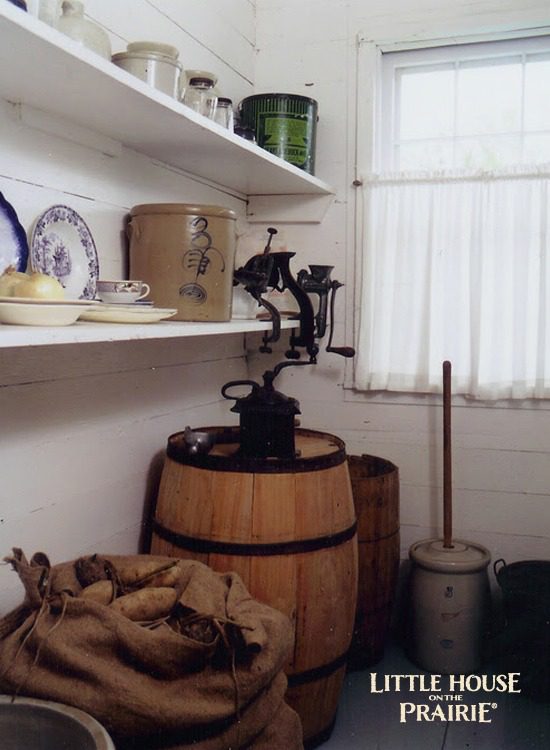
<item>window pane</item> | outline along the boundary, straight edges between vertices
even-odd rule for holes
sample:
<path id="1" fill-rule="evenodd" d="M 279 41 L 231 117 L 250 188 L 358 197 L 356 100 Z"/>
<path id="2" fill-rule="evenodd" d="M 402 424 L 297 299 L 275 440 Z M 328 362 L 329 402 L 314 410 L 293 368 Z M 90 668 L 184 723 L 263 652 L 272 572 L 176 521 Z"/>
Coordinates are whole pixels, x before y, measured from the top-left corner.
<path id="1" fill-rule="evenodd" d="M 454 72 L 452 68 L 447 67 L 442 69 L 433 67 L 418 70 L 410 69 L 403 73 L 398 80 L 398 97 L 400 92 L 399 128 L 398 139 L 419 138 L 449 136 L 453 134 L 453 88 Z"/>
<path id="2" fill-rule="evenodd" d="M 483 134 L 516 131 L 521 128 L 521 103 L 522 69 L 520 58 L 509 62 L 461 63 L 458 74 L 458 106 L 457 131 L 459 135 Z"/>
<path id="3" fill-rule="evenodd" d="M 524 145 L 524 161 L 528 163 L 537 163 L 550 162 L 550 132 L 545 134 L 529 135 L 525 136 Z"/>
<path id="4" fill-rule="evenodd" d="M 493 169 L 521 162 L 521 141 L 519 136 L 487 136 L 475 138 L 458 138 L 456 144 L 455 161 L 456 167 L 468 169 Z"/>
<path id="5" fill-rule="evenodd" d="M 550 129 L 550 55 L 541 55 L 539 56 L 530 56 L 527 61 L 525 75 L 525 130 L 541 130 Z"/>
<path id="6" fill-rule="evenodd" d="M 398 148 L 398 159 L 399 169 L 404 170 L 417 170 L 440 169 L 451 167 L 453 158 L 452 149 L 452 143 L 449 141 L 428 141 L 419 143 L 409 143 L 401 144 Z"/>

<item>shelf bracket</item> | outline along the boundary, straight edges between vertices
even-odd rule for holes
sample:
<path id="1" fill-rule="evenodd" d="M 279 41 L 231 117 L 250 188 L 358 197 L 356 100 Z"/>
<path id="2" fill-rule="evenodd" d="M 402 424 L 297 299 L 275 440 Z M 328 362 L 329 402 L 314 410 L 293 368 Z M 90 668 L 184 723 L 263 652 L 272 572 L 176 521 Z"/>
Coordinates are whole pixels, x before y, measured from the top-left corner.
<path id="1" fill-rule="evenodd" d="M 322 222 L 335 196 L 331 194 L 327 195 L 301 194 L 294 194 L 290 195 L 249 195 L 247 209 L 247 218 L 250 223 L 263 223 L 282 224 L 286 223 L 299 224 L 316 224 Z"/>

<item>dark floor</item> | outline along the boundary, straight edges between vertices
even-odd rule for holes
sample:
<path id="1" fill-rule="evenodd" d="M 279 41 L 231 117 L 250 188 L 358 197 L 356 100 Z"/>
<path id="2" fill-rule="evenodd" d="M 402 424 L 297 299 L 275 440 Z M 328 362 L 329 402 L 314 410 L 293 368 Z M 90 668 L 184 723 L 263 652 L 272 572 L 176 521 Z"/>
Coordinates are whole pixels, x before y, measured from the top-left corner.
<path id="1" fill-rule="evenodd" d="M 522 694 L 501 692 L 497 693 L 472 692 L 464 693 L 462 703 L 470 714 L 473 705 L 486 702 L 490 704 L 486 717 L 490 722 L 482 723 L 478 721 L 416 720 L 416 713 L 406 716 L 406 722 L 400 722 L 401 703 L 427 704 L 431 713 L 437 704 L 445 711 L 451 706 L 456 709 L 457 703 L 434 702 L 435 693 L 407 690 L 378 693 L 371 692 L 371 672 L 377 672 L 377 690 L 383 685 L 383 675 L 427 675 L 407 659 L 402 648 L 396 645 L 387 648 L 383 661 L 362 671 L 348 673 L 341 696 L 336 725 L 330 739 L 321 746 L 322 750 L 550 750 L 550 703 L 539 702 Z M 507 668 L 484 668 L 478 675 L 507 673 Z M 442 676 L 440 696 L 451 695 L 444 690 L 449 677 Z M 540 658 L 548 660 L 549 654 L 543 653 Z"/>

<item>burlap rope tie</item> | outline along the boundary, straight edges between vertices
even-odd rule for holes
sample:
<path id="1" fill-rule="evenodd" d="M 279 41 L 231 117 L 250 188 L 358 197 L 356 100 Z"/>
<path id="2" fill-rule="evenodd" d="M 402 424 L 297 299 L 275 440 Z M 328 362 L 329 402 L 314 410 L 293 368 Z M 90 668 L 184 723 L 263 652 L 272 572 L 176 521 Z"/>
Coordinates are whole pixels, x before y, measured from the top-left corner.
<path id="1" fill-rule="evenodd" d="M 40 599 L 40 606 L 34 610 L 29 629 L 22 639 L 12 662 L 6 666 L 0 674 L 0 680 L 4 678 L 12 667 L 16 664 L 19 657 L 35 631 L 41 618 L 45 615 L 48 610 L 52 611 L 54 602 L 62 604 L 59 616 L 43 638 L 38 643 L 31 665 L 24 678 L 19 681 L 11 696 L 13 702 L 26 685 L 33 670 L 38 662 L 42 648 L 51 635 L 61 623 L 65 617 L 68 597 L 66 592 L 52 595 L 50 591 L 51 583 L 49 576 L 49 562 L 48 562 L 36 588 Z M 21 558 L 5 558 L 5 562 L 11 564 L 17 570 L 21 561 L 24 557 L 21 552 Z"/>

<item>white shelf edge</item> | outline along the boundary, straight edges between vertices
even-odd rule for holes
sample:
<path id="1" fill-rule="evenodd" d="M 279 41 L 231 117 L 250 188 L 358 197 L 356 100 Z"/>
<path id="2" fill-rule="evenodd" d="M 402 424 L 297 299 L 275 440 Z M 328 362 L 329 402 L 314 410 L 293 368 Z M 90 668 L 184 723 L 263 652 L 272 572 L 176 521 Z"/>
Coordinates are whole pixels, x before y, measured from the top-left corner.
<path id="1" fill-rule="evenodd" d="M 9 62 L 0 73 L 0 96 L 76 123 L 82 127 L 88 126 L 100 134 L 198 177 L 212 180 L 225 189 L 233 189 L 247 195 L 284 194 L 333 195 L 335 191 L 327 183 L 233 134 L 163 93 L 152 88 L 145 83 L 8 2 L 0 3 L 0 50 L 9 40 L 9 34 L 18 34 L 16 52 L 22 58 L 40 60 L 40 65 L 30 68 L 33 83 L 28 76 L 29 68 L 10 58 Z M 88 90 L 102 90 L 106 96 L 122 97 L 121 108 L 136 106 L 149 117 L 159 117 L 159 131 L 165 130 L 158 140 L 150 139 L 137 122 L 140 118 L 128 118 L 119 111 L 116 118 L 110 118 L 108 112 L 93 124 L 92 119 L 98 116 L 98 108 L 88 104 L 89 111 L 78 117 L 79 106 L 71 99 L 70 78 L 84 76 L 97 84 Z M 201 153 L 212 151 L 210 162 L 204 169 L 192 160 L 188 163 L 183 149 L 173 147 L 173 143 L 162 142 L 163 138 L 173 141 L 179 139 L 180 146 L 197 144 Z M 67 96 L 56 99 L 47 92 L 55 91 L 55 71 L 61 67 L 71 70 L 71 75 L 56 85 L 67 88 Z M 228 169 L 220 169 L 216 179 L 215 169 L 221 154 L 233 166 L 240 165 L 244 172 L 239 175 L 235 169 L 229 171 L 233 178 L 225 183 L 219 173 L 228 174 Z M 20 66 L 26 73 L 19 72 Z"/>
<path id="2" fill-rule="evenodd" d="M 54 327 L 38 326 L 34 327 L 0 324 L 0 348 L 13 348 L 92 343 L 104 343 L 120 341 L 140 341 L 160 339 L 172 339 L 214 335 L 223 335 L 243 333 L 259 333 L 271 329 L 271 323 L 266 321 L 235 319 L 228 322 L 189 322 L 167 321 L 145 324 L 115 324 L 84 322 L 77 321 L 74 325 Z M 281 329 L 290 329 L 297 326 L 298 322 L 294 320 L 281 320 Z"/>

